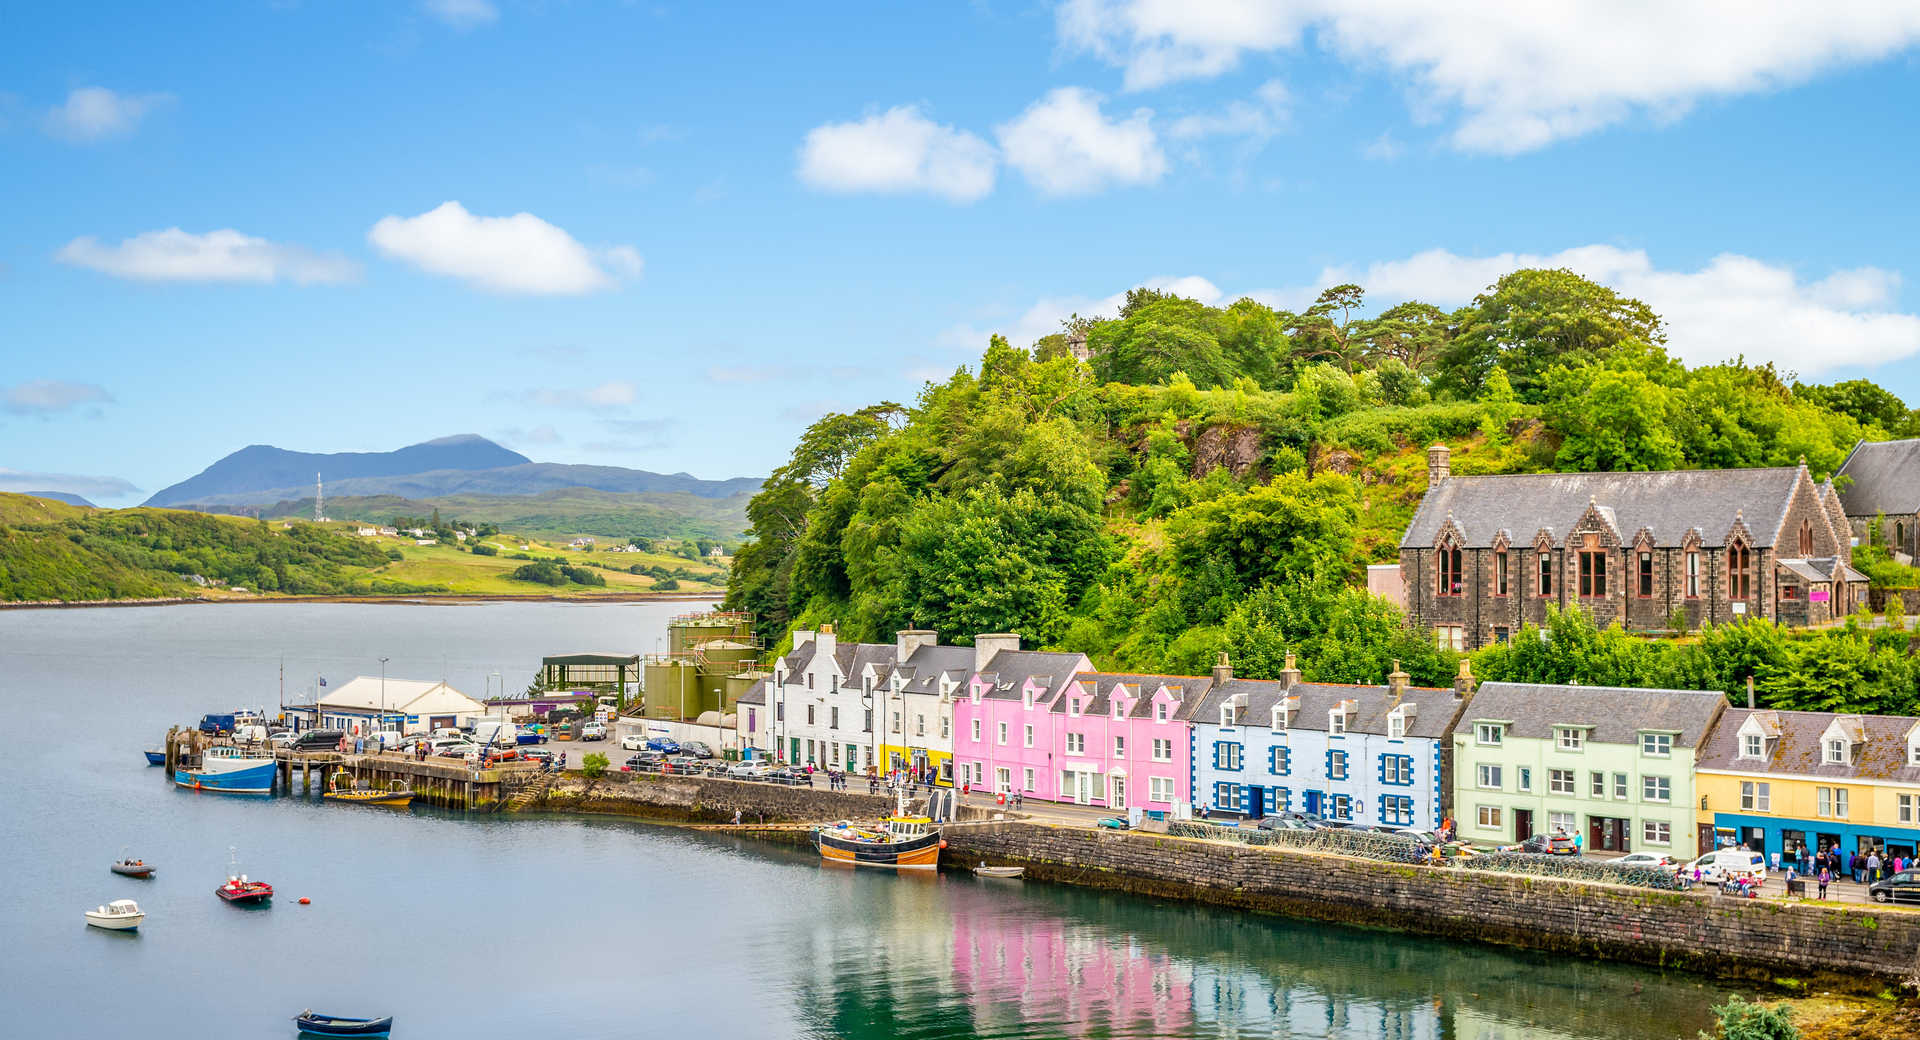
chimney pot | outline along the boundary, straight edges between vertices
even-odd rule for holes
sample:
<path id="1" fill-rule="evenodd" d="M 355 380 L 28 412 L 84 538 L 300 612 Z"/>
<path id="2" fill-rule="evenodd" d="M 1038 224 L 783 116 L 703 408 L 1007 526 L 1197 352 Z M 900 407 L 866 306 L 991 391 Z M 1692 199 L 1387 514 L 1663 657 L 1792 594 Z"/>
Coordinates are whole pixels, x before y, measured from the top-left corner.
<path id="1" fill-rule="evenodd" d="M 987 665 L 996 654 L 1002 651 L 1019 651 L 1021 638 L 1017 633 L 985 633 L 974 636 L 974 673 L 983 672 Z"/>
<path id="2" fill-rule="evenodd" d="M 1401 661 L 1396 659 L 1393 663 L 1393 669 L 1388 678 L 1388 685 L 1391 701 L 1394 706 L 1398 706 L 1404 697 L 1411 677 L 1401 669 Z"/>
<path id="3" fill-rule="evenodd" d="M 1288 652 L 1285 656 L 1285 666 L 1280 677 L 1285 689 L 1290 690 L 1300 682 L 1301 674 L 1297 666 L 1295 653 Z"/>
<path id="4" fill-rule="evenodd" d="M 1223 651 L 1218 654 L 1217 662 L 1212 670 L 1212 677 L 1215 685 L 1220 685 L 1230 681 L 1233 677 L 1232 667 L 1227 653 Z"/>
<path id="5" fill-rule="evenodd" d="M 1471 695 L 1475 686 L 1475 680 L 1471 672 L 1470 658 L 1462 657 L 1459 662 L 1459 671 L 1454 683 L 1454 692 L 1456 697 L 1464 698 Z"/>
<path id="6" fill-rule="evenodd" d="M 1428 484 L 1429 490 L 1450 477 L 1450 450 L 1446 445 L 1436 443 L 1428 448 Z"/>

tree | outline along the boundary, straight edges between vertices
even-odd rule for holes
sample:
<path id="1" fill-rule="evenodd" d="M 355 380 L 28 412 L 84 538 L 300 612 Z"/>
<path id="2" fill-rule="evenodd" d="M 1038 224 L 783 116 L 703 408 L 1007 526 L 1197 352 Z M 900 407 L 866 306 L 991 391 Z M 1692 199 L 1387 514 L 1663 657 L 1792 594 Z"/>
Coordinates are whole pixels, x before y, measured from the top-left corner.
<path id="1" fill-rule="evenodd" d="M 1920 431 L 1916 429 L 1916 413 L 1909 410 L 1900 398 L 1869 380 L 1855 379 L 1826 386 L 1793 384 L 1793 395 L 1837 413 L 1848 415 L 1864 426 L 1876 426 L 1892 436 L 1908 436 Z"/>
<path id="2" fill-rule="evenodd" d="M 1414 373 L 1424 375 L 1430 372 L 1450 341 L 1449 315 L 1436 306 L 1418 301 L 1408 301 L 1389 308 L 1373 319 L 1362 324 L 1354 334 L 1363 341 L 1365 355 L 1378 367 L 1387 360 L 1397 361 Z"/>
<path id="3" fill-rule="evenodd" d="M 1167 523 L 1170 563 L 1175 579 L 1188 587 L 1182 591 L 1190 621 L 1205 624 L 1226 616 L 1237 598 L 1263 585 L 1351 579 L 1358 571 L 1359 560 L 1355 539 L 1359 492 L 1351 479 L 1329 473 L 1310 478 L 1298 473 L 1277 475 L 1271 484 L 1195 504 L 1175 513 Z"/>
<path id="4" fill-rule="evenodd" d="M 1648 471 L 1680 468 L 1685 455 L 1671 428 L 1675 411 L 1673 393 L 1637 368 L 1623 365 L 1587 366 L 1573 369 L 1558 365 L 1547 374 L 1542 416 L 1565 437 L 1555 462 L 1562 468 L 1584 471 Z"/>
<path id="5" fill-rule="evenodd" d="M 1365 343 L 1355 339 L 1353 313 L 1364 303 L 1364 291 L 1360 286 L 1349 283 L 1325 289 L 1308 309 L 1293 319 L 1287 330 L 1293 339 L 1295 354 L 1302 359 L 1332 362 L 1350 373 L 1358 366 Z"/>
<path id="6" fill-rule="evenodd" d="M 1663 345 L 1666 335 L 1660 318 L 1646 305 L 1566 269 L 1520 269 L 1506 275 L 1455 315 L 1454 335 L 1440 362 L 1440 383 L 1465 397 L 1477 396 L 1490 370 L 1504 366 L 1520 399 L 1533 404 L 1541 400 L 1548 371 L 1556 365 L 1575 367 L 1601 359 L 1625 343 Z"/>

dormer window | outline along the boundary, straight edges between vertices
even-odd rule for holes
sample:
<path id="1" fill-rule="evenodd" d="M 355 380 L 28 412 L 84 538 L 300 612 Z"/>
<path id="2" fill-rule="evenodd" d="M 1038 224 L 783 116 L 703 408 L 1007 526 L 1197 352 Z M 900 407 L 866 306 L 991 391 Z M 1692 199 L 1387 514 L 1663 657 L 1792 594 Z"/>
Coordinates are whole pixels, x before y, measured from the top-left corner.
<path id="1" fill-rule="evenodd" d="M 1846 740 L 1837 738 L 1826 741 L 1824 763 L 1832 765 L 1844 765 L 1848 763 L 1848 746 Z"/>
<path id="2" fill-rule="evenodd" d="M 1284 705 L 1276 705 L 1272 710 L 1272 729 L 1283 732 L 1289 728 L 1289 713 Z"/>
<path id="3" fill-rule="evenodd" d="M 1124 719 L 1126 715 L 1126 711 L 1124 703 L 1116 694 L 1112 701 L 1112 717 L 1115 721 Z"/>
<path id="4" fill-rule="evenodd" d="M 1920 742 L 1909 744 L 1908 749 L 1908 764 L 1911 766 L 1920 766 Z"/>
<path id="5" fill-rule="evenodd" d="M 1073 717 L 1078 717 L 1081 713 L 1081 700 L 1077 697 L 1069 696 L 1067 700 L 1068 706 L 1068 714 Z"/>
<path id="6" fill-rule="evenodd" d="M 1388 736 L 1392 739 L 1405 738 L 1406 720 L 1404 715 L 1397 711 L 1389 716 L 1388 723 Z"/>
<path id="7" fill-rule="evenodd" d="M 1023 708 L 1030 711 L 1034 705 L 1034 695 L 1031 688 L 1028 688 L 1023 691 Z"/>
<path id="8" fill-rule="evenodd" d="M 1579 751 L 1583 749 L 1584 743 L 1584 731 L 1576 727 L 1560 727 L 1555 729 L 1556 735 L 1556 746 L 1562 751 Z"/>
<path id="9" fill-rule="evenodd" d="M 1740 758 L 1763 759 L 1765 738 L 1760 734 L 1743 734 Z"/>
<path id="10" fill-rule="evenodd" d="M 1347 715 L 1344 710 L 1335 709 L 1329 712 L 1329 735 L 1342 735 L 1346 733 Z"/>
<path id="11" fill-rule="evenodd" d="M 1169 721 L 1169 705 L 1165 702 L 1156 702 L 1154 709 L 1154 717 L 1156 722 L 1163 723 Z"/>

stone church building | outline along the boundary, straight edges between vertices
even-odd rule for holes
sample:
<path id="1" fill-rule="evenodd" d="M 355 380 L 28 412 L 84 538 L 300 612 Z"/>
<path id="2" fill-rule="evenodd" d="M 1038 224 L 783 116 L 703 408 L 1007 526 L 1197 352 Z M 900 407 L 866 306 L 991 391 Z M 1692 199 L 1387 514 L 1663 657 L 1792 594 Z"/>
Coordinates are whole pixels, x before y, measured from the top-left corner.
<path id="1" fill-rule="evenodd" d="M 1761 616 L 1789 625 L 1819 624 L 1844 616 L 1867 599 L 1867 578 L 1851 567 L 1851 527 L 1832 481 L 1816 484 L 1805 467 L 1657 472 L 1452 475 L 1448 447 L 1434 444 L 1428 454 L 1428 489 L 1399 546 L 1407 612 L 1414 626 L 1430 630 L 1441 647 L 1466 650 L 1506 640 L 1524 624 L 1544 624 L 1548 606 L 1579 606 L 1603 627 L 1617 621 L 1634 631 L 1669 630 L 1682 615 L 1688 628 Z"/>
<path id="2" fill-rule="evenodd" d="M 1854 535 L 1864 541 L 1877 521 L 1882 529 L 1872 535 L 1873 544 L 1884 546 L 1910 560 L 1920 559 L 1920 438 L 1885 442 L 1862 442 L 1857 444 L 1836 475 L 1842 487 L 1840 496 Z"/>

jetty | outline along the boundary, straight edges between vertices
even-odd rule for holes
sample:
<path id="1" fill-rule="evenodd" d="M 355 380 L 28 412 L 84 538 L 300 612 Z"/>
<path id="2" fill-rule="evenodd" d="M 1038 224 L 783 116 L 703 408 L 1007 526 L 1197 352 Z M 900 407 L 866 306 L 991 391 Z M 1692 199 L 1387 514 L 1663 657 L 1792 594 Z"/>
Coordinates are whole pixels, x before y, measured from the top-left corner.
<path id="1" fill-rule="evenodd" d="M 355 753 L 281 749 L 259 752 L 276 760 L 275 791 L 281 794 L 310 794 L 324 792 L 330 777 L 343 771 L 355 782 L 382 789 L 396 779 L 415 791 L 415 800 L 438 807 L 468 811 L 497 811 L 506 807 L 517 794 L 539 783 L 544 770 L 539 763 L 514 761 L 477 768 L 464 760 L 437 756 L 420 759 L 403 752 Z M 207 748 L 232 743 L 177 726 L 168 733 L 164 746 L 166 777 L 172 781 L 176 769 L 192 767 Z"/>

